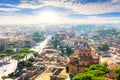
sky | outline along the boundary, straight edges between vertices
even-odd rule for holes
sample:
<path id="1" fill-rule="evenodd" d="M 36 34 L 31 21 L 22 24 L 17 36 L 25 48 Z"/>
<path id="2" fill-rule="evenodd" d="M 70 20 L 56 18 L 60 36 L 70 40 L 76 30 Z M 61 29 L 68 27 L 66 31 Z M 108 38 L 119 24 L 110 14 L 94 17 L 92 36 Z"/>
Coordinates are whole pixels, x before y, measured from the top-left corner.
<path id="1" fill-rule="evenodd" d="M 43 23 L 52 24 L 60 24 L 69 23 L 75 24 L 86 23 L 84 24 L 91 23 L 101 23 L 99 24 L 108 23 L 120 23 L 120 0 L 0 0 L 0 24 L 39 24 Z"/>

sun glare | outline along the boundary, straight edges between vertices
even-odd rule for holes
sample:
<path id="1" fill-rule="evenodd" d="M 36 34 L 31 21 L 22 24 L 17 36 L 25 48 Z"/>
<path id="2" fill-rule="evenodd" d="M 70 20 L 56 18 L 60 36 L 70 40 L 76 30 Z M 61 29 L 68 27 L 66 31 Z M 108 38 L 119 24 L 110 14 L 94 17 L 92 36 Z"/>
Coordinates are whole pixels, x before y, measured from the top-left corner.
<path id="1" fill-rule="evenodd" d="M 45 23 L 55 23 L 55 21 L 56 21 L 58 17 L 57 14 L 56 14 L 53 12 L 46 11 L 41 13 L 40 14 L 40 20 Z"/>

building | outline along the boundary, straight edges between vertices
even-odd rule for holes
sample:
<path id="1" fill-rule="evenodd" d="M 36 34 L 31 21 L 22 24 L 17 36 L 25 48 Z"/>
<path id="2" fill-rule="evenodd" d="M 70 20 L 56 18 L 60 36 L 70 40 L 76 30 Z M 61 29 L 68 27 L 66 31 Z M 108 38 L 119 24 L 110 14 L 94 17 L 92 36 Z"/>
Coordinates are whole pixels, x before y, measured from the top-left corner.
<path id="1" fill-rule="evenodd" d="M 67 74 L 65 68 L 56 68 L 50 77 L 50 80 L 66 80 L 69 76 L 69 74 Z"/>
<path id="2" fill-rule="evenodd" d="M 5 47 L 10 40 L 9 38 L 5 37 L 0 37 L 0 46 L 1 46 Z"/>
<path id="3" fill-rule="evenodd" d="M 64 31 L 60 31 L 56 33 L 55 38 L 62 40 L 66 38 L 67 37 L 65 32 Z"/>
<path id="4" fill-rule="evenodd" d="M 99 64 L 99 57 L 97 56 L 93 56 L 91 52 L 92 52 L 91 49 L 87 43 L 83 41 L 80 41 L 78 42 L 75 43 L 75 46 L 76 44 L 74 53 L 71 57 L 70 55 L 70 61 L 68 65 L 69 69 L 69 73 L 72 74 L 77 74 L 83 72 L 84 72 L 84 68 L 88 67 L 93 64 Z"/>
<path id="5" fill-rule="evenodd" d="M 74 48 L 75 44 L 75 42 L 79 41 L 81 39 L 77 38 L 67 38 L 63 40 L 61 40 L 60 45 L 60 46 L 65 47 L 67 47 Z"/>

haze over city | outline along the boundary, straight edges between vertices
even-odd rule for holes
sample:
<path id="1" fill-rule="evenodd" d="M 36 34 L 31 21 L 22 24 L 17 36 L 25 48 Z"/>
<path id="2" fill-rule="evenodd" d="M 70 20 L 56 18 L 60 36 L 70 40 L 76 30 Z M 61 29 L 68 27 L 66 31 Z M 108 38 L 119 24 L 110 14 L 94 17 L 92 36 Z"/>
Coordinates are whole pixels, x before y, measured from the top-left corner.
<path id="1" fill-rule="evenodd" d="M 120 0 L 0 0 L 0 80 L 120 80 Z"/>

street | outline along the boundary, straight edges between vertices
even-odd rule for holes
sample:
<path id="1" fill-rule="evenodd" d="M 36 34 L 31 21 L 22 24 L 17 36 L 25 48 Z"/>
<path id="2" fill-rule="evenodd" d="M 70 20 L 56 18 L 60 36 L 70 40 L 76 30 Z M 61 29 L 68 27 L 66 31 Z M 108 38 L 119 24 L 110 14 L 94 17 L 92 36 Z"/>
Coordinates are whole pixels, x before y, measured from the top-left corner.
<path id="1" fill-rule="evenodd" d="M 11 60 L 7 62 L 0 66 L 0 80 L 2 80 L 2 78 L 1 78 L 3 75 L 6 76 L 11 73 L 15 71 L 13 70 L 15 70 L 17 65 L 17 61 L 12 59 Z M 36 44 L 37 45 L 30 49 L 40 53 L 43 49 L 43 47 L 44 49 L 48 41 L 51 37 L 52 36 L 47 36 L 45 40 L 41 42 Z M 33 55 L 29 55 L 28 53 L 28 57 L 31 57 Z"/>
<path id="2" fill-rule="evenodd" d="M 51 37 L 50 35 L 46 37 L 46 38 L 43 42 L 35 44 L 37 45 L 30 49 L 33 50 L 40 53 L 41 51 L 42 53 L 42 51 L 46 46 L 49 39 L 50 41 Z"/>

